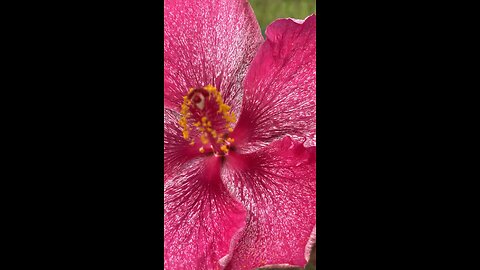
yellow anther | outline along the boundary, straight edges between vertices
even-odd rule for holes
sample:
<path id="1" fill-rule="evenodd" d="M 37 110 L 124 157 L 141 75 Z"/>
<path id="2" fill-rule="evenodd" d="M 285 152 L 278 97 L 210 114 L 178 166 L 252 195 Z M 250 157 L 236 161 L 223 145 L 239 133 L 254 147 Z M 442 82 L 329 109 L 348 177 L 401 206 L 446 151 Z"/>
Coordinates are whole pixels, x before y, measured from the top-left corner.
<path id="1" fill-rule="evenodd" d="M 227 153 L 228 151 L 228 147 L 226 145 L 222 145 L 220 148 L 223 152 Z"/>
<path id="2" fill-rule="evenodd" d="M 192 113 L 196 108 L 192 107 L 193 101 L 188 97 L 195 93 L 195 88 L 189 88 L 188 94 L 183 97 L 183 101 L 180 112 L 181 116 L 178 123 L 182 129 L 183 137 L 188 141 L 190 145 L 194 145 L 200 142 L 204 145 L 208 145 L 212 144 L 212 148 L 220 147 L 221 151 L 228 153 L 228 145 L 234 142 L 234 138 L 228 138 L 225 134 L 225 128 L 229 132 L 233 132 L 233 128 L 229 127 L 236 121 L 235 113 L 231 112 L 231 107 L 224 103 L 221 93 L 212 85 L 210 84 L 202 88 L 209 93 L 208 97 L 217 103 L 219 116 L 221 115 L 225 121 L 225 127 L 224 129 L 220 123 L 219 127 L 224 133 L 217 133 L 217 126 L 218 121 L 213 122 L 209 120 L 207 114 L 203 114 L 204 116 L 199 119 L 195 122 L 190 119 L 194 113 Z M 199 132 L 200 138 L 199 142 L 194 138 L 190 138 L 191 126 L 189 125 L 194 125 Z M 205 149 L 203 147 L 199 148 L 200 153 L 205 153 Z M 200 94 L 205 98 L 206 98 L 206 94 Z M 205 106 L 209 106 L 210 103 L 206 103 Z M 200 109 L 204 109 L 197 106 Z"/>
<path id="3" fill-rule="evenodd" d="M 204 153 L 205 151 L 206 150 L 202 147 L 200 147 L 199 150 L 200 153 Z"/>
<path id="4" fill-rule="evenodd" d="M 230 106 L 227 105 L 222 103 L 223 104 L 219 104 L 219 111 L 218 109 L 217 113 L 225 113 L 229 111 L 231 109 Z"/>
<path id="5" fill-rule="evenodd" d="M 209 142 L 209 141 L 206 134 L 202 134 L 200 137 L 202 144 L 208 144 Z"/>
<path id="6" fill-rule="evenodd" d="M 223 118 L 229 123 L 234 123 L 236 120 L 235 114 L 232 112 L 233 113 L 226 112 L 223 114 Z"/>
<path id="7" fill-rule="evenodd" d="M 179 122 L 179 125 L 184 128 L 186 127 L 186 122 L 181 120 L 183 120 L 182 118 Z"/>
<path id="8" fill-rule="evenodd" d="M 216 88 L 212 85 L 210 84 L 206 86 L 202 89 L 204 89 L 208 91 L 210 93 L 216 94 L 217 92 L 217 88 Z"/>
<path id="9" fill-rule="evenodd" d="M 189 139 L 189 130 L 187 122 L 187 117 L 191 116 L 190 115 L 189 111 L 189 107 L 190 101 L 189 101 L 187 96 L 184 96 L 183 99 L 183 104 L 182 102 L 180 113 L 181 113 L 181 117 L 178 122 L 179 124 L 182 128 L 182 134 L 184 139 L 187 140 Z"/>

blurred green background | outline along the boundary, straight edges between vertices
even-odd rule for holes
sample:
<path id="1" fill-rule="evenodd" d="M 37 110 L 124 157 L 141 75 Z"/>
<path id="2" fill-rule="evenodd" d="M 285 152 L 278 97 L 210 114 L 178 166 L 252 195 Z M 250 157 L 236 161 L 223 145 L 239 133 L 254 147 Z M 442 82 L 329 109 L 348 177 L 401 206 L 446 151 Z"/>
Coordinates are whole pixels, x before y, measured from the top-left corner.
<path id="1" fill-rule="evenodd" d="M 262 30 L 263 35 L 265 36 L 265 30 L 268 25 L 278 18 L 291 18 L 302 19 L 316 12 L 316 0 L 249 0 Z M 316 248 L 315 247 L 308 263 L 304 270 L 311 270 L 316 269 L 316 259 L 315 252 Z M 299 268 L 279 268 L 279 270 L 294 269 L 301 269 Z M 278 268 L 271 268 L 268 270 L 275 270 Z"/>
<path id="2" fill-rule="evenodd" d="M 272 22 L 276 19 L 281 18 L 287 18 L 289 17 L 299 19 L 303 19 L 308 16 L 316 12 L 316 0 L 249 0 L 250 3 L 255 13 L 260 25 L 262 29 L 262 32 L 265 36 L 265 28 Z"/>

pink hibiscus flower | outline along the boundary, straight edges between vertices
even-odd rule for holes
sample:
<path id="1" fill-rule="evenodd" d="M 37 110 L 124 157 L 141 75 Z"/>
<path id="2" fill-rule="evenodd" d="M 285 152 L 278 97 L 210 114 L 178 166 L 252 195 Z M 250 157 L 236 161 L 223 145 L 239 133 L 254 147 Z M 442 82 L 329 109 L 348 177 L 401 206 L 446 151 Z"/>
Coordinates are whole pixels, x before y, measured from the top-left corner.
<path id="1" fill-rule="evenodd" d="M 315 236 L 315 179 L 316 111 L 315 106 L 316 70 L 316 16 L 312 15 L 303 21 L 291 19 L 278 19 L 267 28 L 265 41 L 252 10 L 247 0 L 166 0 L 165 4 L 164 65 L 164 269 L 253 269 L 261 266 L 279 264 L 302 266 L 306 264 Z"/>

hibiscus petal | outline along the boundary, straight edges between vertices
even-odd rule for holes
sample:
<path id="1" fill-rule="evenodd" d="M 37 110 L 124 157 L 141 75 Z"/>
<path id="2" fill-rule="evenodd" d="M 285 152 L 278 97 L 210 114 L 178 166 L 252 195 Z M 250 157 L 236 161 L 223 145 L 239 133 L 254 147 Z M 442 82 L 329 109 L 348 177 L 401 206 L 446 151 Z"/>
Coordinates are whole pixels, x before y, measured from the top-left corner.
<path id="1" fill-rule="evenodd" d="M 164 185 L 164 269 L 220 269 L 219 260 L 228 253 L 232 239 L 244 226 L 246 213 L 242 205 L 233 198 L 220 180 L 220 172 L 221 160 L 215 157 L 203 159 L 196 159 L 193 165 L 178 173 L 176 177 Z"/>
<path id="2" fill-rule="evenodd" d="M 316 115 L 316 16 L 312 15 L 304 21 L 289 19 L 281 19 L 274 22 L 267 28 L 266 33 L 267 39 L 258 52 L 244 81 L 244 94 L 241 114 L 232 136 L 241 150 L 245 152 L 252 152 L 276 139 L 289 135 L 297 139 L 302 138 L 309 147 L 315 145 Z"/>
<path id="3" fill-rule="evenodd" d="M 164 182 L 168 181 L 177 171 L 189 161 L 201 154 L 197 149 L 201 146 L 195 145 L 191 146 L 188 141 L 183 138 L 182 130 L 179 124 L 180 115 L 178 112 L 168 109 L 164 109 Z M 193 133 L 194 136 L 197 135 Z"/>
<path id="4" fill-rule="evenodd" d="M 312 252 L 315 246 L 316 242 L 316 226 L 315 226 L 311 234 L 305 249 L 305 258 L 307 261 L 311 258 Z"/>
<path id="5" fill-rule="evenodd" d="M 258 23 L 247 0 L 166 0 L 164 6 L 164 76 L 164 96 L 165 106 L 179 110 L 183 97 L 190 87 L 197 88 L 211 84 L 219 89 L 224 99 L 225 103 L 231 106 L 234 112 L 239 113 L 242 93 L 242 81 L 246 74 L 247 69 L 263 39 Z"/>
<path id="6" fill-rule="evenodd" d="M 266 265 L 285 264 L 304 267 L 307 262 L 305 258 L 305 249 L 315 224 L 315 189 L 315 147 L 306 148 L 300 143 L 293 141 L 290 137 L 286 137 L 282 140 L 278 140 L 260 151 L 247 154 L 236 154 L 232 152 L 229 156 L 222 172 L 222 178 L 233 195 L 246 206 L 247 212 L 247 220 L 245 229 L 241 234 L 235 247 L 224 261 L 228 263 L 225 269 L 252 269 Z"/>

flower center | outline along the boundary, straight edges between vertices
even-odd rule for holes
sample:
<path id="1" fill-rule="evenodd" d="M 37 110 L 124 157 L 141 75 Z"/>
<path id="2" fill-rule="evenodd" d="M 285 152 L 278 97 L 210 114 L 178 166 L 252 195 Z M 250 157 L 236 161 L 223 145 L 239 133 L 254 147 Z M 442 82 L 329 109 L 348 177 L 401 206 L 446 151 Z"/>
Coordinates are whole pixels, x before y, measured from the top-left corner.
<path id="1" fill-rule="evenodd" d="M 228 136 L 233 130 L 230 125 L 236 121 L 235 113 L 231 112 L 231 108 L 223 102 L 223 98 L 216 88 L 211 85 L 208 85 L 202 88 L 190 88 L 187 94 L 183 98 L 183 103 L 181 109 L 181 116 L 179 123 L 183 130 L 183 135 L 184 139 L 190 141 L 191 145 L 202 145 L 199 149 L 200 153 L 211 152 L 218 156 L 228 155 L 229 150 L 234 139 Z M 192 138 L 190 134 L 198 134 Z M 197 132 L 193 132 L 194 127 Z"/>

